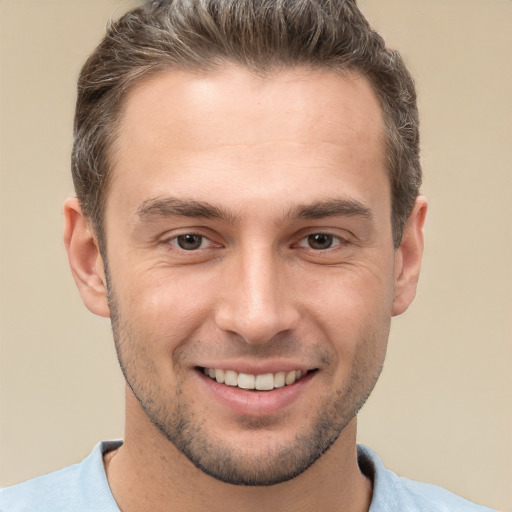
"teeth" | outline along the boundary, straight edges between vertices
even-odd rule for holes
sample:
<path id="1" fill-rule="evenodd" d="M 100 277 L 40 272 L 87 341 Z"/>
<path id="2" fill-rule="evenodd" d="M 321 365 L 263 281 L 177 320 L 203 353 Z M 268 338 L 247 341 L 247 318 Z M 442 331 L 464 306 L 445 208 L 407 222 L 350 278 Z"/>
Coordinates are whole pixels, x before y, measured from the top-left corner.
<path id="1" fill-rule="evenodd" d="M 285 379 L 285 383 L 286 385 L 290 385 L 294 383 L 296 379 L 296 371 L 291 371 L 287 373 Z"/>
<path id="2" fill-rule="evenodd" d="M 267 373 L 269 374 L 258 375 L 255 380 L 255 389 L 260 390 L 271 390 L 274 388 L 275 382 L 274 375 L 271 373 Z"/>
<path id="3" fill-rule="evenodd" d="M 228 371 L 225 371 L 225 379 L 224 383 L 230 386 L 237 386 L 238 384 L 238 374 L 234 371 L 230 370 L 226 370 Z"/>
<path id="4" fill-rule="evenodd" d="M 286 374 L 285 372 L 279 372 L 274 375 L 274 386 L 275 388 L 279 388 L 285 386 L 285 382 Z"/>
<path id="5" fill-rule="evenodd" d="M 220 383 L 223 383 L 229 386 L 238 387 L 244 389 L 265 391 L 283 387 L 292 384 L 307 374 L 307 371 L 295 370 L 287 372 L 281 371 L 274 374 L 270 373 L 255 376 L 250 374 L 238 373 L 232 370 L 224 370 L 220 369 L 204 368 L 203 371 L 206 375 Z"/>
<path id="6" fill-rule="evenodd" d="M 247 374 L 241 373 L 238 376 L 238 387 L 242 388 L 243 389 L 254 389 L 255 385 L 255 377 L 256 376 Z"/>

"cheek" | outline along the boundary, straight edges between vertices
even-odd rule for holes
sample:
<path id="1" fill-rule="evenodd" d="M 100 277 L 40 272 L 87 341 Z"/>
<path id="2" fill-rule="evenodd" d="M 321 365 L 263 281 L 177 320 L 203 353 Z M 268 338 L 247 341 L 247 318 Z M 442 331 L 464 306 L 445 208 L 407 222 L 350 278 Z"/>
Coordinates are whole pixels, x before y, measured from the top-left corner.
<path id="1" fill-rule="evenodd" d="M 336 360 L 336 364 L 345 368 L 352 366 L 357 358 L 367 360 L 370 367 L 381 363 L 384 357 L 389 333 L 393 293 L 392 280 L 384 280 L 376 274 L 359 270 L 344 272 L 325 280 L 330 285 L 322 292 L 308 292 L 308 305 L 305 309 L 304 319 L 309 313 L 311 324 L 330 345 Z"/>
<path id="2" fill-rule="evenodd" d="M 137 338 L 141 338 L 144 343 L 158 345 L 164 350 L 172 351 L 178 345 L 194 336 L 204 324 L 208 324 L 213 301 L 214 283 L 199 272 L 170 272 L 164 269 L 151 269 L 153 270 L 138 273 L 134 270 L 128 279 L 118 279 L 113 282 L 117 297 L 122 299 L 118 305 L 119 315 L 132 332 L 137 334 Z"/>
<path id="3" fill-rule="evenodd" d="M 368 268 L 356 267 L 347 267 L 333 270 L 320 275 L 315 279 L 302 279 L 303 285 L 301 295 L 307 298 L 305 308 L 321 319 L 321 324 L 329 328 L 347 330 L 351 331 L 371 326 L 390 319 L 393 299 L 393 282 L 391 269 L 388 273 L 377 272 Z"/>

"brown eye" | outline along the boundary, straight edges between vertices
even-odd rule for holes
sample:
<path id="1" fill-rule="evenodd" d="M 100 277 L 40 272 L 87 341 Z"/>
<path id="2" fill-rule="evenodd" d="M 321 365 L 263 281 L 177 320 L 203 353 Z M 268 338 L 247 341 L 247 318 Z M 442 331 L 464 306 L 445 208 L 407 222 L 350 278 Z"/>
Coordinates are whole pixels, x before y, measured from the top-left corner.
<path id="1" fill-rule="evenodd" d="M 186 250 L 196 250 L 202 247 L 204 237 L 200 235 L 194 234 L 184 234 L 176 237 L 176 243 L 181 249 Z"/>
<path id="2" fill-rule="evenodd" d="M 334 236 L 329 234 L 323 233 L 317 233 L 308 236 L 307 241 L 308 245 L 313 249 L 318 250 L 325 250 L 331 248 L 334 242 Z"/>

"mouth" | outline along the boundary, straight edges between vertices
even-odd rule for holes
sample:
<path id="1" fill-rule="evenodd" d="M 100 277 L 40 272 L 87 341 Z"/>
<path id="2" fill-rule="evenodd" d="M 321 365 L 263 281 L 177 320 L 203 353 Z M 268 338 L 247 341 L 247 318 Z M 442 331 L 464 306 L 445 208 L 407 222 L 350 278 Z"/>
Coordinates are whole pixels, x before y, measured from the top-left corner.
<path id="1" fill-rule="evenodd" d="M 291 385 L 303 379 L 307 374 L 317 370 L 301 370 L 281 371 L 256 375 L 244 373 L 239 373 L 233 370 L 227 370 L 215 368 L 199 368 L 206 376 L 220 384 L 246 390 L 269 391 Z"/>

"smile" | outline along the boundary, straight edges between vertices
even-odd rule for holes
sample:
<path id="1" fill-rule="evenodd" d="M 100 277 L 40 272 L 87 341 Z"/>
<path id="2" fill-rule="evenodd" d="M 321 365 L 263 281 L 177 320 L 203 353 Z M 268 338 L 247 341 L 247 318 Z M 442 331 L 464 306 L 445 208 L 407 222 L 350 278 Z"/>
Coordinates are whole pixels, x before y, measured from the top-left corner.
<path id="1" fill-rule="evenodd" d="M 268 391 L 290 385 L 304 377 L 309 371 L 295 370 L 286 372 L 282 371 L 274 373 L 268 373 L 260 375 L 255 375 L 243 373 L 238 373 L 233 370 L 228 370 L 209 368 L 202 368 L 204 374 L 222 384 L 247 390 Z"/>

